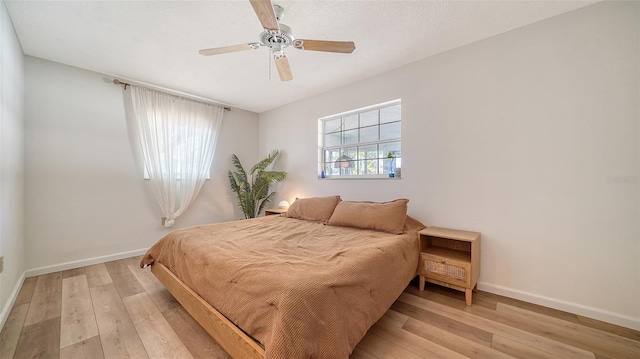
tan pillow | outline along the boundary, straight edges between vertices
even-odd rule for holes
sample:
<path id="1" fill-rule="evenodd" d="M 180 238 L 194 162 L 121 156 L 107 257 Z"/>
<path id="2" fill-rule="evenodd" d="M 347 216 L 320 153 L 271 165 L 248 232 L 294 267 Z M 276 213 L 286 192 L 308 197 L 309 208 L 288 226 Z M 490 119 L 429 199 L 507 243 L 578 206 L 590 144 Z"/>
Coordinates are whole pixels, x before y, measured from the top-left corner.
<path id="1" fill-rule="evenodd" d="M 340 196 L 306 198 L 300 198 L 295 200 L 288 209 L 284 217 L 301 219 L 305 220 L 326 222 L 331 216 L 336 206 L 341 200 Z"/>
<path id="2" fill-rule="evenodd" d="M 330 225 L 355 227 L 357 228 L 379 230 L 394 234 L 402 234 L 404 227 L 406 216 L 408 199 L 398 199 L 393 201 L 380 203 L 372 202 L 364 202 L 342 201 L 337 205 L 328 223 Z"/>

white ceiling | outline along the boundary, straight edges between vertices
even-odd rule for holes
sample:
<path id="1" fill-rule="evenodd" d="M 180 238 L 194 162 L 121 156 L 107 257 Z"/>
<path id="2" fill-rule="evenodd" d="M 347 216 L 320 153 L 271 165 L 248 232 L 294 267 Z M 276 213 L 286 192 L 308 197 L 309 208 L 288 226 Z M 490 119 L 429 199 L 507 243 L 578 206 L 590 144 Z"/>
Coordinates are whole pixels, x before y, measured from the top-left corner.
<path id="1" fill-rule="evenodd" d="M 596 1 L 302 1 L 274 0 L 286 9 L 282 22 L 292 27 L 297 38 L 325 40 L 354 40 L 357 48 L 351 55 L 286 49 L 294 76 L 293 82 L 280 82 L 274 65 L 269 79 L 269 52 L 266 48 L 208 57 L 199 55 L 199 49 L 255 42 L 262 28 L 248 0 L 220 1 L 26 1 L 4 0 L 25 54 L 106 74 L 111 74 L 216 100 L 235 107 L 261 112 L 307 97 L 330 90 L 421 59 L 591 4 Z"/>

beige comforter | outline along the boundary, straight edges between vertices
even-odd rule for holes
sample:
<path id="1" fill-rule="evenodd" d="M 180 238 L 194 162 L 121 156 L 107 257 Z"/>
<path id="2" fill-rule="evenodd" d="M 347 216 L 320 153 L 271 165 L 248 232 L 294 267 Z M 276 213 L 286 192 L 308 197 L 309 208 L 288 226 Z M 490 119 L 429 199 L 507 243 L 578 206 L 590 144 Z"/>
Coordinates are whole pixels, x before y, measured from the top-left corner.
<path id="1" fill-rule="evenodd" d="M 372 324 L 382 316 L 401 293 L 415 273 L 418 263 L 417 232 L 425 226 L 407 216 L 404 235 L 396 235 L 374 231 L 324 225 L 312 222 L 277 216 L 267 216 L 261 218 L 187 228 L 171 232 L 154 245 L 143 258 L 141 265 L 149 264 L 156 260 L 165 265 L 188 286 L 244 331 L 264 345 L 266 359 L 325 358 L 347 358 Z"/>

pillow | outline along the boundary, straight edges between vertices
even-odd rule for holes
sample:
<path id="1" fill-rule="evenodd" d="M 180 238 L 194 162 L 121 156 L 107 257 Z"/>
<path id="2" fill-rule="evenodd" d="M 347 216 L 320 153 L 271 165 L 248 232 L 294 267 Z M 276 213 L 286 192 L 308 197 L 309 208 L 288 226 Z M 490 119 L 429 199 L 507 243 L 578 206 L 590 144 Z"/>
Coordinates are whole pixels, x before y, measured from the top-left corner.
<path id="1" fill-rule="evenodd" d="M 340 196 L 334 196 L 324 197 L 304 198 L 296 199 L 287 210 L 285 217 L 314 221 L 326 222 L 331 216 L 336 206 L 341 200 Z"/>
<path id="2" fill-rule="evenodd" d="M 356 227 L 357 228 L 379 230 L 394 234 L 401 234 L 403 233 L 406 216 L 408 199 L 398 199 L 393 201 L 380 203 L 372 202 L 363 202 L 343 201 L 338 203 L 328 223 L 330 225 Z"/>

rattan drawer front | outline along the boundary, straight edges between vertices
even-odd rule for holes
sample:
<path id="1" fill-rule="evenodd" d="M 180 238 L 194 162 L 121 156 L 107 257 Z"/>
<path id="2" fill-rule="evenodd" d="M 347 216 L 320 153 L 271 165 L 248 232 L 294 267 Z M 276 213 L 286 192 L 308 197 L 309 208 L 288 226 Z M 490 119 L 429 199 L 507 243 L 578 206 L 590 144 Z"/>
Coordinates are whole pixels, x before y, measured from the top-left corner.
<path id="1" fill-rule="evenodd" d="M 453 284 L 459 285 L 465 287 L 470 285 L 470 263 L 462 262 L 446 259 L 436 256 L 423 253 L 421 255 L 421 273 L 428 278 L 432 278 Z"/>

